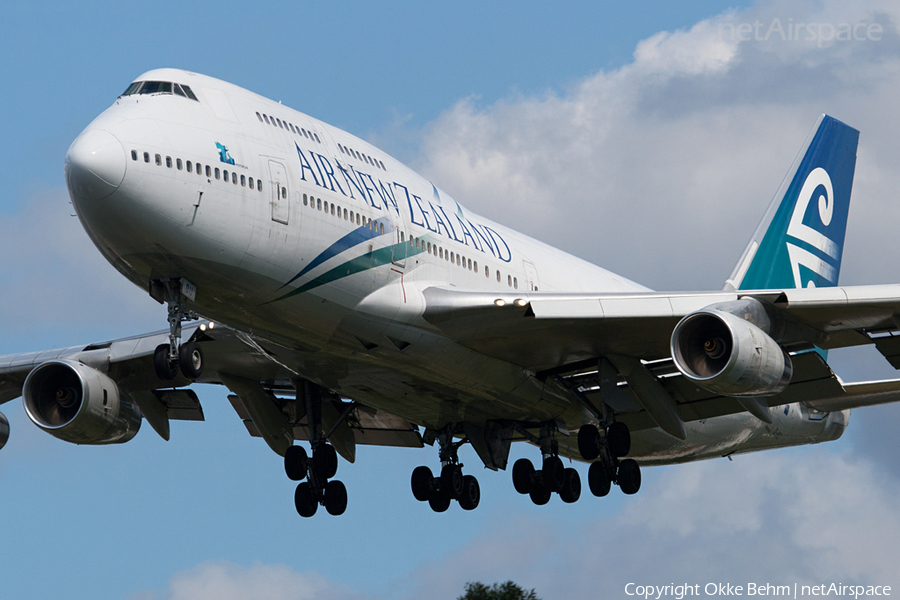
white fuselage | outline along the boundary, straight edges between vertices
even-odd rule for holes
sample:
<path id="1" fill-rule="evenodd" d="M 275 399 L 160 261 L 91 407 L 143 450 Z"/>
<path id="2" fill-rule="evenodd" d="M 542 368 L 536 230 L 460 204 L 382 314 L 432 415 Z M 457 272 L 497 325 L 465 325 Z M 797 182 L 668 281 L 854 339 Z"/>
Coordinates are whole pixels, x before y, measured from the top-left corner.
<path id="1" fill-rule="evenodd" d="M 423 290 L 430 286 L 489 291 L 629 292 L 647 288 L 474 214 L 406 166 L 357 137 L 239 87 L 208 77 L 171 68 L 144 73 L 138 80 L 182 83 L 193 89 L 199 100 L 170 93 L 124 95 L 92 122 L 72 145 L 67 160 L 87 164 L 95 178 L 67 178 L 78 217 L 103 255 L 136 285 L 146 289 L 151 279 L 182 277 L 197 286 L 194 308 L 204 316 L 291 348 L 303 357 L 295 369 L 305 377 L 339 393 L 435 429 L 448 422 L 561 419 L 574 430 L 589 417 L 563 387 L 512 364 L 482 355 L 452 342 L 424 320 Z M 688 424 L 689 438 L 683 443 L 658 430 L 634 431 L 632 456 L 649 461 L 668 462 L 838 437 L 846 417 L 814 421 L 778 414 L 772 427 L 744 414 Z M 789 417 L 807 425 L 799 436 L 787 435 Z"/>

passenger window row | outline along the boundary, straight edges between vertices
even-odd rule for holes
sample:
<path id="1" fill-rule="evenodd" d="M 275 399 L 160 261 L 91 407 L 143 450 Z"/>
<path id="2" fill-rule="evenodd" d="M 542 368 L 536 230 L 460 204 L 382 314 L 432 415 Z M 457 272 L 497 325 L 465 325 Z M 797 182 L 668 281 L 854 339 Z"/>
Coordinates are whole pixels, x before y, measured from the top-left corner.
<path id="1" fill-rule="evenodd" d="M 410 247 L 421 250 L 453 264 L 477 273 L 479 271 L 478 262 L 454 252 L 447 250 L 440 246 L 410 235 L 409 241 Z M 508 275 L 507 278 L 508 286 L 518 290 L 518 281 L 516 276 Z M 486 278 L 490 278 L 490 266 L 484 265 L 484 274 Z M 496 278 L 497 282 L 501 282 L 502 278 L 500 270 L 496 270 Z M 536 287 L 533 291 L 537 291 Z"/>
<path id="2" fill-rule="evenodd" d="M 162 166 L 164 160 L 166 168 L 174 168 L 179 171 L 184 170 L 188 173 L 195 173 L 200 176 L 205 176 L 209 179 L 221 180 L 245 187 L 262 192 L 263 184 L 261 180 L 231 171 L 212 166 L 208 164 L 204 165 L 198 162 L 184 161 L 180 158 L 173 159 L 170 155 L 164 157 L 157 153 L 153 157 L 153 162 L 158 166 Z M 139 154 L 137 150 L 131 149 L 131 158 L 136 163 L 139 159 Z M 151 153 L 143 152 L 143 161 L 149 164 L 151 160 Z"/>
<path id="3" fill-rule="evenodd" d="M 366 162 L 372 166 L 386 171 L 386 168 L 381 160 L 375 159 L 348 147 L 338 144 L 340 151 L 346 155 L 357 158 L 359 160 Z"/>
<path id="4" fill-rule="evenodd" d="M 311 195 L 303 194 L 303 205 L 308 206 L 313 210 L 318 210 L 349 222 L 358 226 L 363 226 L 379 234 L 384 234 L 384 224 L 376 222 L 362 214 L 327 201 L 320 198 L 316 198 Z"/>
<path id="5" fill-rule="evenodd" d="M 446 250 L 442 247 L 414 236 L 410 236 L 409 241 L 410 247 L 423 251 L 443 260 L 474 272 L 479 272 L 477 260 L 473 260 L 453 251 Z M 489 277 L 489 268 L 485 265 L 485 275 Z"/>
<path id="6" fill-rule="evenodd" d="M 298 126 L 296 127 L 291 123 L 281 119 L 257 112 L 256 111 L 256 116 L 261 123 L 269 124 L 291 132 L 299 136 L 302 136 L 312 141 L 319 143 L 321 142 L 318 136 L 315 132 L 309 131 Z"/>

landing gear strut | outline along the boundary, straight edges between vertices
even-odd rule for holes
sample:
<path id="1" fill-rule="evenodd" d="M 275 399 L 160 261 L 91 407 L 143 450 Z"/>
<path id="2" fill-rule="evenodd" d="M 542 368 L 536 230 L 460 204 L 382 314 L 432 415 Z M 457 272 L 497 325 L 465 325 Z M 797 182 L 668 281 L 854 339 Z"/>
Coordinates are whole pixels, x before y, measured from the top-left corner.
<path id="1" fill-rule="evenodd" d="M 306 412 L 312 452 L 311 459 L 302 446 L 290 446 L 284 456 L 285 471 L 289 479 L 300 482 L 296 488 L 294 498 L 296 511 L 303 517 L 311 517 L 316 513 L 319 505 L 323 505 L 328 513 L 335 516 L 343 514 L 347 506 L 347 493 L 345 485 L 340 481 L 331 479 L 336 475 L 338 459 L 335 447 L 327 443 L 322 430 L 322 395 L 320 389 L 305 382 L 298 382 L 298 403 L 304 396 L 306 401 Z"/>
<path id="2" fill-rule="evenodd" d="M 458 450 L 467 440 L 455 442 L 453 438 L 453 427 L 449 424 L 437 436 L 440 447 L 439 455 L 442 465 L 440 475 L 436 478 L 428 466 L 417 467 L 412 473 L 411 486 L 414 497 L 419 501 L 428 502 L 434 512 L 445 512 L 453 500 L 457 500 L 464 510 L 474 510 L 480 502 L 480 487 L 476 478 L 470 475 L 464 475 L 462 471 L 463 464 L 458 461 Z"/>
<path id="3" fill-rule="evenodd" d="M 168 381 L 176 377 L 180 369 L 182 374 L 189 379 L 198 379 L 202 373 L 204 364 L 202 350 L 197 342 L 181 343 L 182 329 L 181 325 L 183 321 L 197 320 L 198 315 L 186 306 L 187 299 L 195 299 L 196 289 L 189 281 L 180 278 L 168 279 L 151 281 L 151 295 L 161 302 L 165 301 L 168 307 L 169 343 L 159 345 L 154 352 L 154 366 L 156 374 L 160 379 Z"/>
<path id="4" fill-rule="evenodd" d="M 625 494 L 635 494 L 640 490 L 641 476 L 639 465 L 632 459 L 621 459 L 630 452 L 631 442 L 628 427 L 622 422 L 613 422 L 602 431 L 592 424 L 586 424 L 581 427 L 578 434 L 578 447 L 583 459 L 593 461 L 589 469 L 588 478 L 589 487 L 593 495 L 600 497 L 605 496 L 609 493 L 612 483 L 616 483 Z"/>
<path id="5" fill-rule="evenodd" d="M 581 481 L 578 472 L 573 468 L 566 468 L 558 454 L 558 442 L 553 436 L 556 427 L 551 424 L 543 424 L 541 428 L 540 437 L 536 439 L 541 448 L 543 458 L 540 470 L 536 470 L 529 459 L 523 458 L 516 461 L 513 466 L 512 477 L 515 490 L 521 494 L 528 494 L 533 502 L 539 506 L 548 503 L 553 493 L 558 493 L 563 501 L 567 503 L 574 503 L 580 498 L 581 490 Z"/>

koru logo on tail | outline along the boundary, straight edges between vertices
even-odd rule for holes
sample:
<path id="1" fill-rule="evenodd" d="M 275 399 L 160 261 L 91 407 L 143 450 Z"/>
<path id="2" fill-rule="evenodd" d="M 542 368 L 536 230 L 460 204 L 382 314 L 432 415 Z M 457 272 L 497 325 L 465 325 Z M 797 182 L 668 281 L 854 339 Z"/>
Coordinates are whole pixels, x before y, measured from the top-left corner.
<path id="1" fill-rule="evenodd" d="M 799 288 L 803 287 L 800 272 L 801 265 L 835 285 L 837 277 L 837 269 L 825 257 L 830 257 L 836 264 L 840 257 L 839 245 L 818 230 L 802 222 L 815 191 L 821 186 L 825 188 L 825 193 L 818 196 L 818 216 L 823 227 L 827 227 L 831 222 L 834 210 L 834 193 L 831 179 L 825 169 L 819 167 L 809 173 L 799 193 L 787 232 L 788 237 L 808 244 L 819 251 L 819 255 L 789 242 L 786 244 L 789 255 L 795 286 Z M 806 287 L 815 287 L 815 282 L 811 279 Z"/>

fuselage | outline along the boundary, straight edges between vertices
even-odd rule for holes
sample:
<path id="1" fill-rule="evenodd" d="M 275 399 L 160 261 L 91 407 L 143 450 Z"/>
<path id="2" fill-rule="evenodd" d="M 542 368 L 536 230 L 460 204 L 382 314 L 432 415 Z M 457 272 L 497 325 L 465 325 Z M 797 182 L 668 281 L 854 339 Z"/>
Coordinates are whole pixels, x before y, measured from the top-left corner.
<path id="1" fill-rule="evenodd" d="M 147 72 L 81 133 L 68 152 L 66 178 L 78 216 L 99 250 L 124 275 L 144 290 L 156 278 L 185 278 L 197 287 L 194 307 L 201 315 L 287 347 L 302 357 L 296 372 L 338 393 L 433 428 L 452 422 L 561 420 L 573 430 L 591 418 L 565 387 L 512 364 L 480 354 L 450 341 L 422 318 L 425 306 L 423 291 L 431 286 L 496 292 L 635 292 L 647 288 L 477 215 L 392 157 L 355 136 L 237 86 L 208 77 L 171 68 Z M 836 438 L 842 432 L 847 416 L 813 420 L 798 411 L 777 416 L 775 431 L 745 414 L 689 423 L 689 440 L 677 443 L 660 430 L 635 431 L 632 455 L 650 461 L 673 462 L 755 448 Z M 799 438 L 785 437 L 788 417 L 806 427 Z"/>

